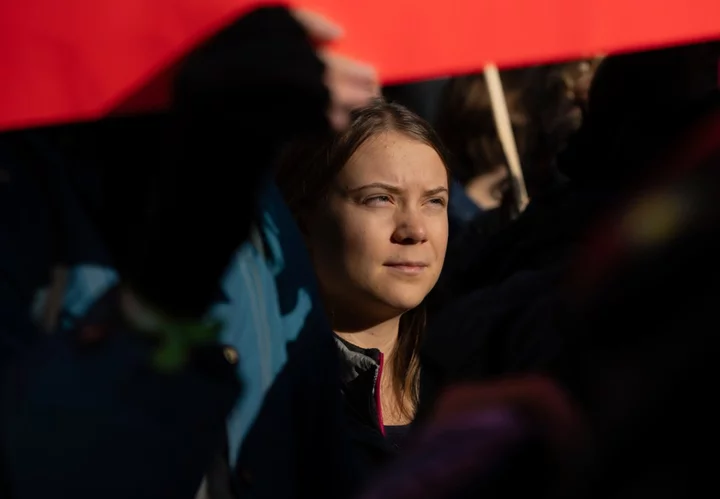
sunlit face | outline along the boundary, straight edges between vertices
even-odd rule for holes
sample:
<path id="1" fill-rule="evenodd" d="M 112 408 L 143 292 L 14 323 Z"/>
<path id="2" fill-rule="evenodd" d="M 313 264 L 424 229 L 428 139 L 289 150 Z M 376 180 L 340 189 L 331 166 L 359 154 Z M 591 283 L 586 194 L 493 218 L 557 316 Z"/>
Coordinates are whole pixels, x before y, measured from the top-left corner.
<path id="1" fill-rule="evenodd" d="M 305 222 L 308 243 L 326 303 L 335 315 L 341 314 L 351 321 L 387 320 L 419 305 L 437 281 L 444 261 L 448 237 L 448 175 L 442 160 L 433 148 L 397 132 L 383 132 L 361 145 L 336 177 L 328 196 Z"/>

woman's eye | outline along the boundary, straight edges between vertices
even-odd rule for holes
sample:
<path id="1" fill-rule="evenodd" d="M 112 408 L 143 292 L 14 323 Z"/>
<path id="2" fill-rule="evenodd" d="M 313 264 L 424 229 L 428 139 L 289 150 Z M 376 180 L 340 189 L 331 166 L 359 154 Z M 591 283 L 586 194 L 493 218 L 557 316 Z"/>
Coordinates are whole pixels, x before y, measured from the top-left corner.
<path id="1" fill-rule="evenodd" d="M 433 204 L 440 206 L 446 206 L 446 200 L 443 198 L 434 198 L 429 200 L 430 203 Z"/>
<path id="2" fill-rule="evenodd" d="M 389 196 L 385 195 L 377 195 L 379 196 L 374 196 L 367 198 L 364 202 L 364 204 L 372 206 L 373 205 L 380 205 L 385 204 L 391 202 L 391 198 Z"/>

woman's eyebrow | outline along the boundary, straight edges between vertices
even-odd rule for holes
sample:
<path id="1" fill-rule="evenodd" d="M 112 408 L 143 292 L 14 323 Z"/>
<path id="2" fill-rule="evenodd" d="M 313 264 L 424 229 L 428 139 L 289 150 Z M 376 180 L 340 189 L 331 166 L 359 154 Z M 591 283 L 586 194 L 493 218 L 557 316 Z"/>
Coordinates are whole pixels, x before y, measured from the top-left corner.
<path id="1" fill-rule="evenodd" d="M 371 188 L 379 188 L 391 193 L 396 194 L 400 194 L 404 192 L 404 190 L 398 186 L 380 182 L 376 182 L 356 187 L 358 188 L 349 189 L 348 192 L 351 193 L 359 192 L 360 191 Z M 424 191 L 424 196 L 430 196 L 437 195 L 443 193 L 448 193 L 448 187 L 440 186 L 435 188 Z"/>
<path id="2" fill-rule="evenodd" d="M 359 187 L 347 190 L 351 193 L 362 191 L 366 189 L 373 188 L 380 188 L 392 193 L 399 194 L 404 190 L 397 186 L 380 182 L 377 182 L 368 184 Z"/>
<path id="3" fill-rule="evenodd" d="M 448 188 L 441 186 L 437 187 L 424 192 L 426 196 L 431 196 L 449 192 Z"/>

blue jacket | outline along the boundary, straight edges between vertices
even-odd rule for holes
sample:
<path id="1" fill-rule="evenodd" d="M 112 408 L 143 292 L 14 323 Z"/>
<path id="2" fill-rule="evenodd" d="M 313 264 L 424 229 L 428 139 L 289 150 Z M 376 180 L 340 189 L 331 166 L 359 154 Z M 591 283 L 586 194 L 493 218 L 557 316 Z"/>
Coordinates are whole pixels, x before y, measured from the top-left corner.
<path id="1" fill-rule="evenodd" d="M 291 217 L 275 187 L 270 184 L 260 200 L 257 237 L 241 246 L 229 265 L 222 283 L 222 298 L 211 310 L 210 315 L 222 321 L 221 343 L 231 346 L 239 352 L 240 361 L 237 365 L 238 378 L 243 382 L 243 398 L 238 400 L 228 421 L 228 443 L 231 463 L 235 463 L 245 434 L 253 423 L 266 393 L 287 360 L 287 344 L 296 339 L 312 311 L 316 316 L 323 313 L 318 308 L 313 274 L 306 257 L 303 243 Z M 61 330 L 72 330 L 95 302 L 118 282 L 117 272 L 111 267 L 94 264 L 80 264 L 70 268 L 61 317 Z M 320 316 L 313 319 L 319 326 L 315 334 L 331 334 Z M 37 296 L 35 307 L 36 314 L 44 308 L 42 300 L 46 292 L 42 290 Z"/>

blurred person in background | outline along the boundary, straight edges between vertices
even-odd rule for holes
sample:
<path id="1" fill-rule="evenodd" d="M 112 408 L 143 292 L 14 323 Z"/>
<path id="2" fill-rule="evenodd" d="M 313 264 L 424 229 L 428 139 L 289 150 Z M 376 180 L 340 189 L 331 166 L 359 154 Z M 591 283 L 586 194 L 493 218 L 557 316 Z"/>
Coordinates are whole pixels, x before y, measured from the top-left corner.
<path id="1" fill-rule="evenodd" d="M 474 261 L 457 273 L 450 301 L 431 319 L 423 352 L 423 381 L 422 402 L 431 404 L 447 384 L 457 380 L 488 379 L 514 373 L 545 372 L 562 352 L 565 339 L 560 333 L 559 324 L 568 315 L 561 284 L 567 277 L 569 263 L 587 227 L 653 171 L 666 146 L 674 141 L 712 102 L 718 93 L 717 70 L 720 44 L 715 42 L 609 57 L 599 65 L 589 92 L 588 111 L 582 125 L 558 160 L 558 167 L 569 181 L 547 195 L 533 198 L 527 209 L 508 227 L 474 248 Z"/>
<path id="2" fill-rule="evenodd" d="M 505 154 L 496 127 L 485 76 L 478 74 L 452 79 L 446 87 L 438 121 L 438 132 L 447 144 L 454 177 L 466 196 L 473 199 L 479 211 L 463 222 L 452 225 L 448 260 L 430 306 L 432 313 L 475 286 L 479 276 L 468 277 L 485 260 L 481 256 L 494 235 L 502 232 L 518 214 Z M 581 124 L 584 106 L 583 86 L 591 76 L 593 66 L 584 60 L 572 63 L 508 70 L 501 73 L 508 108 L 518 151 L 530 198 L 535 200 L 533 210 L 544 203 L 544 199 L 564 189 L 565 180 L 556 168 L 556 156 L 566 145 L 571 135 Z"/>
<path id="3" fill-rule="evenodd" d="M 482 75 L 453 78 L 446 87 L 440 109 L 437 125 L 438 131 L 451 155 L 453 174 L 470 198 L 484 211 L 499 207 L 509 188 L 508 173 L 501 145 L 498 139 L 488 92 Z M 518 135 L 519 127 L 525 123 L 525 117 L 515 105 L 518 93 L 506 93 L 511 119 L 514 125 L 519 147 L 523 146 L 523 138 Z"/>
<path id="4" fill-rule="evenodd" d="M 354 113 L 349 130 L 336 136 L 288 149 L 278 176 L 278 183 L 303 232 L 319 281 L 322 298 L 329 315 L 341 361 L 342 393 L 358 466 L 355 472 L 364 479 L 372 475 L 402 448 L 418 405 L 419 347 L 425 324 L 424 300 L 435 284 L 442 268 L 448 236 L 448 174 L 439 140 L 428 123 L 401 106 L 379 101 Z"/>
<path id="5" fill-rule="evenodd" d="M 582 115 L 581 78 L 586 78 L 590 70 L 589 62 L 582 62 L 508 70 L 501 72 L 505 96 L 518 150 L 531 199 L 551 187 L 556 177 L 552 169 L 556 155 L 564 146 L 571 134 L 580 127 Z M 451 155 L 454 175 L 477 205 L 484 210 L 497 209 L 510 194 L 507 164 L 495 123 L 489 94 L 484 74 L 454 78 L 447 84 L 439 109 L 437 128 Z"/>
<path id="6" fill-rule="evenodd" d="M 570 285 L 573 319 L 564 330 L 567 345 L 552 373 L 582 410 L 591 431 L 591 443 L 582 456 L 562 471 L 569 479 L 563 482 L 565 497 L 601 498 L 618 497 L 685 497 L 714 486 L 712 453 L 716 447 L 718 408 L 711 394 L 716 381 L 717 342 L 711 325 L 716 319 L 717 286 L 720 270 L 717 262 L 720 203 L 720 95 L 686 124 L 680 136 L 671 142 L 658 159 L 656 175 L 639 184 L 635 194 L 592 232 L 587 251 L 578 258 Z"/>
<path id="7" fill-rule="evenodd" d="M 271 7 L 248 14 L 210 40 L 185 60 L 175 80 L 171 110 L 157 115 L 111 119 L 55 130 L 4 134 L 1 138 L 11 182 L 2 185 L 15 195 L 1 197 L 5 203 L 44 201 L 53 215 L 69 220 L 60 226 L 38 225 L 36 238 L 16 239 L 12 249 L 38 258 L 27 263 L 38 273 L 37 285 L 54 264 L 78 265 L 78 254 L 66 251 L 63 242 L 85 250 L 76 234 L 63 231 L 75 221 L 67 208 L 68 192 L 49 180 L 47 194 L 20 173 L 26 161 L 50 178 L 57 172 L 87 170 L 84 214 L 91 223 L 87 233 L 109 254 L 98 273 L 67 282 L 74 286 L 65 296 L 83 305 L 71 311 L 77 320 L 65 333 L 46 338 L 31 326 L 29 305 L 14 308 L 14 318 L 0 325 L 3 341 L 14 347 L 2 364 L 2 477 L 9 497 L 39 497 L 51 494 L 76 497 L 193 497 L 206 473 L 211 497 L 243 494 L 250 484 L 254 494 L 276 497 L 305 496 L 310 489 L 322 496 L 352 479 L 346 463 L 342 431 L 328 424 L 312 429 L 318 420 L 313 409 L 327 414 L 340 409 L 330 328 L 313 306 L 312 273 L 294 241 L 292 218 L 282 219 L 282 202 L 267 185 L 275 155 L 284 141 L 307 131 L 346 126 L 348 112 L 378 93 L 374 72 L 363 65 L 323 52 L 323 65 L 312 42 L 339 37 L 340 29 L 318 16 Z M 205 315 L 218 300 L 248 311 L 264 304 L 264 316 L 241 322 Z M 324 448 L 333 479 L 319 479 L 320 470 L 304 459 L 310 448 Z M 33 294 L 19 294 L 13 280 L 3 280 L 4 310 Z M 34 242 L 49 239 L 42 229 L 59 236 L 57 254 L 39 254 Z M 285 362 L 287 345 L 294 340 L 304 359 L 317 355 L 317 363 Z M 246 427 L 238 429 L 231 418 L 226 436 L 225 420 L 245 399 L 251 412 L 239 414 Z M 18 204 L 3 209 L 2 228 L 13 235 Z M 242 439 L 260 410 L 265 427 L 254 426 L 242 459 L 237 456 Z M 247 279 L 220 283 L 230 263 Z M 19 196 L 19 186 L 38 193 L 37 197 Z M 263 392 L 272 384 L 273 397 L 263 405 Z M 276 435 L 284 444 L 281 452 L 267 435 Z M 253 398 L 238 399 L 241 383 Z M 316 404 L 307 407 L 307 390 L 313 391 Z M 252 322 L 265 318 L 267 328 L 255 328 Z M 38 136 L 41 147 L 25 139 Z M 252 462 L 252 475 L 241 463 Z"/>

